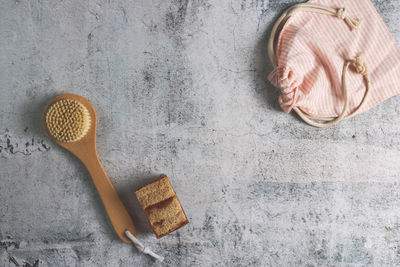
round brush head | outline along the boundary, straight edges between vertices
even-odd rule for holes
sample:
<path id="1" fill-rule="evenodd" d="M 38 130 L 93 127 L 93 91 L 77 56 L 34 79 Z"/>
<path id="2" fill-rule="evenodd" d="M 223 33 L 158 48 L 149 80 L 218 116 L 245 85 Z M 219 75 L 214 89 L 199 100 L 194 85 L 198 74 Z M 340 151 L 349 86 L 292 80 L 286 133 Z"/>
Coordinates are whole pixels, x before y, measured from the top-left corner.
<path id="1" fill-rule="evenodd" d="M 89 112 L 87 108 L 82 104 L 75 100 L 71 99 L 62 99 L 53 103 L 49 106 L 45 115 L 45 123 L 48 130 L 49 134 L 57 140 L 65 143 L 74 142 L 79 140 L 83 138 L 89 130 L 91 122 Z"/>

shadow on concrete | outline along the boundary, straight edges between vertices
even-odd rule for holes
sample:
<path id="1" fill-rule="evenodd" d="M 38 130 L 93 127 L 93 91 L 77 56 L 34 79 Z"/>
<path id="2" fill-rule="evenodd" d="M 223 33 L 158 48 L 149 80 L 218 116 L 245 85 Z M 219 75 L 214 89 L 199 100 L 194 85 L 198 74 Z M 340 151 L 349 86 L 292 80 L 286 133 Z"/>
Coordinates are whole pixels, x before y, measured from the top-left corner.
<path id="1" fill-rule="evenodd" d="M 267 78 L 269 74 L 273 71 L 273 66 L 268 56 L 267 44 L 272 30 L 273 25 L 269 25 L 267 30 L 263 34 L 261 38 L 257 43 L 254 50 L 253 61 L 254 66 L 256 71 L 255 76 L 255 86 L 256 92 L 260 97 L 260 99 L 264 100 L 267 105 L 272 109 L 277 111 L 281 111 L 281 109 L 278 102 L 278 98 L 280 94 L 279 90 L 270 83 Z"/>

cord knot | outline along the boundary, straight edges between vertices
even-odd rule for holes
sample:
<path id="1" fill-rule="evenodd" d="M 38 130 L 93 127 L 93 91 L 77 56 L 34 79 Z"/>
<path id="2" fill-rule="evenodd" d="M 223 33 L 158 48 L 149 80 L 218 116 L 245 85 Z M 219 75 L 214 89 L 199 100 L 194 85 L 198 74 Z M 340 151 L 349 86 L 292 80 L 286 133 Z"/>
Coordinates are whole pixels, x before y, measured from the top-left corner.
<path id="1" fill-rule="evenodd" d="M 336 17 L 337 17 L 345 21 L 351 29 L 352 31 L 357 29 L 359 26 L 361 22 L 360 20 L 357 20 L 349 16 L 348 17 L 347 10 L 344 8 L 338 8 L 336 11 Z"/>
<path id="2" fill-rule="evenodd" d="M 344 20 L 347 15 L 347 10 L 344 8 L 339 8 L 338 10 L 337 8 L 336 15 L 337 17 L 343 20 Z"/>
<path id="3" fill-rule="evenodd" d="M 364 64 L 363 55 L 361 52 L 357 54 L 355 58 L 352 62 L 356 70 L 356 72 L 364 76 L 368 75 L 368 71 L 365 62 Z"/>

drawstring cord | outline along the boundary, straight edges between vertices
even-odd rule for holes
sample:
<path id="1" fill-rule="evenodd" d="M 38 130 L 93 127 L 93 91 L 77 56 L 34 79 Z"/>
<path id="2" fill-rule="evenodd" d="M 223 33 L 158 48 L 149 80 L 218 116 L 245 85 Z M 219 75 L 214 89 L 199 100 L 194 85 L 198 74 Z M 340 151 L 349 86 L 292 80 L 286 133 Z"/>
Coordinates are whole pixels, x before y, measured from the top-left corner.
<path id="1" fill-rule="evenodd" d="M 363 55 L 360 51 L 360 53 L 358 53 L 353 61 L 351 61 L 351 62 L 355 68 L 357 72 L 358 73 L 364 76 L 368 76 L 368 71 L 366 66 L 363 60 Z"/>
<path id="2" fill-rule="evenodd" d="M 336 16 L 341 19 L 345 21 L 348 24 L 352 31 L 357 29 L 360 24 L 360 21 L 358 20 L 356 20 L 347 15 L 347 10 L 344 8 L 340 8 L 336 10 Z"/>
<path id="3" fill-rule="evenodd" d="M 298 108 L 296 107 L 293 108 L 298 115 L 307 123 L 312 126 L 320 128 L 326 128 L 337 124 L 343 120 L 350 118 L 356 115 L 366 102 L 365 100 L 368 96 L 370 91 L 370 87 L 369 76 L 367 68 L 365 64 L 362 60 L 362 53 L 358 53 L 354 60 L 347 60 L 344 65 L 343 69 L 342 84 L 344 96 L 344 106 L 341 113 L 338 117 L 334 118 L 318 118 L 307 115 Z M 352 114 L 346 117 L 345 116 L 348 110 L 349 101 L 348 97 L 347 80 L 347 73 L 350 66 L 354 67 L 357 73 L 363 75 L 366 86 L 366 91 L 364 96 L 360 104 Z M 323 121 L 328 121 L 325 123 L 321 123 L 315 122 L 318 120 Z"/>
<path id="4" fill-rule="evenodd" d="M 147 247 L 144 246 L 136 237 L 131 234 L 129 230 L 125 230 L 125 234 L 132 242 L 139 251 L 145 254 L 147 254 L 159 261 L 162 262 L 164 259 L 165 258 L 153 252 Z"/>
<path id="5" fill-rule="evenodd" d="M 342 83 L 344 99 L 344 106 L 339 116 L 335 118 L 319 118 L 310 116 L 306 114 L 298 107 L 293 107 L 293 109 L 305 122 L 314 127 L 325 128 L 335 125 L 345 119 L 351 118 L 359 112 L 365 103 L 370 91 L 370 82 L 368 70 L 364 62 L 362 53 L 360 51 L 353 60 L 345 60 L 342 77 Z M 270 39 L 268 45 L 268 53 L 271 61 L 276 68 L 277 66 L 277 59 L 275 53 L 276 44 L 275 41 L 277 32 L 282 28 L 281 24 L 285 23 L 290 16 L 299 11 L 314 12 L 335 16 L 338 18 L 343 20 L 350 27 L 351 31 L 355 30 L 361 25 L 361 20 L 357 20 L 349 16 L 346 9 L 344 8 L 335 9 L 317 4 L 304 3 L 295 5 L 284 12 L 273 27 Z M 348 112 L 349 101 L 347 85 L 347 73 L 350 66 L 354 67 L 357 73 L 361 74 L 364 78 L 366 86 L 366 92 L 360 104 L 352 114 L 346 116 L 347 110 Z M 320 123 L 316 121 L 327 121 L 324 123 Z"/>

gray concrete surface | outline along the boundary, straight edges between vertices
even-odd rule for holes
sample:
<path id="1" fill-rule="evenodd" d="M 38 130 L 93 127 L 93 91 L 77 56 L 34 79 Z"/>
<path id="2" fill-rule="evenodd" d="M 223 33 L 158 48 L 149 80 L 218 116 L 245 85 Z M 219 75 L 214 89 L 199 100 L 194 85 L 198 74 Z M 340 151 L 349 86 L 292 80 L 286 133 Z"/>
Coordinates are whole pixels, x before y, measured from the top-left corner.
<path id="1" fill-rule="evenodd" d="M 0 266 L 267 266 L 400 266 L 399 178 L 400 174 L 400 97 L 394 97 L 370 111 L 330 129 L 315 129 L 282 112 L 277 103 L 278 92 L 265 79 L 271 68 L 266 58 L 266 41 L 272 22 L 284 9 L 297 1 L 249 0 L 152 1 L 2 0 L 0 15 Z M 139 239 L 167 258 L 164 264 L 154 262 L 117 238 L 86 170 L 78 160 L 50 140 L 42 131 L 41 118 L 44 105 L 53 97 L 66 91 L 83 95 L 93 103 L 98 113 L 98 151 L 104 167 L 136 222 Z M 169 176 L 190 221 L 187 226 L 159 240 L 155 238 L 133 194 L 134 190 L 163 173 Z M 395 38 L 400 41 L 399 0 L 373 0 L 375 5 Z"/>

